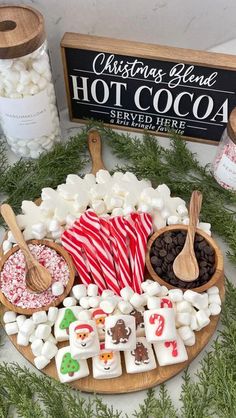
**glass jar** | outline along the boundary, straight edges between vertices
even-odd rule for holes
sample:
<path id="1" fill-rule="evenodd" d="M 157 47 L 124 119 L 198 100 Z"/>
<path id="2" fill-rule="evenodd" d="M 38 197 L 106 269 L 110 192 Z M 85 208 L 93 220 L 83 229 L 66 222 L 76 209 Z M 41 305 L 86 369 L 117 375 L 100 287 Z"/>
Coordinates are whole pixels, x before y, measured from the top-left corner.
<path id="1" fill-rule="evenodd" d="M 54 89 L 45 33 L 43 16 L 36 10 L 27 6 L 20 6 L 0 5 L 0 123 L 5 137 L 13 152 L 18 155 L 24 157 L 38 158 L 41 153 L 51 149 L 55 142 L 60 140 L 59 120 Z"/>
<path id="2" fill-rule="evenodd" d="M 215 178 L 220 185 L 226 189 L 236 191 L 236 108 L 234 108 L 229 117 L 229 120 L 226 128 L 223 133 L 218 147 L 216 156 L 213 163 L 213 173 Z"/>

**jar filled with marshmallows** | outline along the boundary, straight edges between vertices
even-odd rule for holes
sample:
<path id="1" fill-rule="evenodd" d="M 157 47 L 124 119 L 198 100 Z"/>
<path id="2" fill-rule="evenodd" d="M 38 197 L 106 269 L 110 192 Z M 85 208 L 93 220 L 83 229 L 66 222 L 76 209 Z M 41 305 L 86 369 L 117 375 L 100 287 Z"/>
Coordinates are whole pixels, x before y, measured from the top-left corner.
<path id="1" fill-rule="evenodd" d="M 0 125 L 7 142 L 14 153 L 22 157 L 38 158 L 41 153 L 50 150 L 56 142 L 60 140 L 59 120 L 48 52 L 43 17 L 38 11 L 30 7 L 22 5 L 20 6 L 0 5 Z"/>
<path id="2" fill-rule="evenodd" d="M 236 191 L 236 108 L 234 108 L 231 113 L 226 127 L 222 135 L 220 142 L 218 146 L 217 153 L 213 163 L 213 172 L 214 176 L 217 181 L 223 188 L 231 190 Z"/>

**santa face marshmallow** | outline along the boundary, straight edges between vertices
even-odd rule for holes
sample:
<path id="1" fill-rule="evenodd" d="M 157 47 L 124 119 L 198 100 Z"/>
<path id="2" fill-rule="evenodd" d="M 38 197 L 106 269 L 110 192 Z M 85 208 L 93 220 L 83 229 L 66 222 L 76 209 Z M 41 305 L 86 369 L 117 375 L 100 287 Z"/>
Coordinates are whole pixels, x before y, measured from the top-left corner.
<path id="1" fill-rule="evenodd" d="M 121 376 L 122 372 L 121 364 L 120 353 L 105 349 L 105 344 L 101 342 L 100 347 L 100 351 L 99 355 L 92 357 L 93 377 L 96 379 L 102 379 L 113 378 Z"/>
<path id="2" fill-rule="evenodd" d="M 100 350 L 99 340 L 97 330 L 94 321 L 76 321 L 71 324 L 69 328 L 69 332 L 70 346 L 72 358 L 76 358 L 85 359 L 92 357 L 98 354 Z"/>
<path id="3" fill-rule="evenodd" d="M 104 312 L 101 308 L 97 308 L 92 310 L 91 319 L 95 322 L 98 333 L 99 338 L 101 341 L 104 340 L 105 336 L 105 319 L 108 315 L 108 314 Z"/>
<path id="4" fill-rule="evenodd" d="M 148 310 L 144 312 L 144 319 L 146 338 L 149 343 L 154 343 L 158 341 L 173 340 L 176 338 L 175 315 L 173 308 L 162 308 L 158 309 Z"/>

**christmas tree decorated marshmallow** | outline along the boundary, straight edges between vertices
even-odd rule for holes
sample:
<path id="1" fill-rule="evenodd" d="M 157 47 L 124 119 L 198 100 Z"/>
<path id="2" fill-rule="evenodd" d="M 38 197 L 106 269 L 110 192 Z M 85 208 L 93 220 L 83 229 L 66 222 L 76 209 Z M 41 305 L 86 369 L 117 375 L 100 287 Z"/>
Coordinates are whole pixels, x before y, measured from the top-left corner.
<path id="1" fill-rule="evenodd" d="M 71 352 L 72 358 L 86 359 L 94 356 L 98 354 L 100 350 L 98 334 L 95 323 L 94 321 L 76 321 L 71 323 L 69 329 L 70 348 Z"/>
<path id="2" fill-rule="evenodd" d="M 71 357 L 70 348 L 71 347 L 67 346 L 60 349 L 59 349 L 55 359 L 58 376 L 60 380 L 63 384 L 65 382 L 69 382 L 88 376 L 89 374 L 89 369 L 86 360 L 76 360 Z"/>
<path id="3" fill-rule="evenodd" d="M 69 340 L 69 325 L 78 319 L 78 315 L 82 308 L 78 306 L 73 306 L 69 308 L 63 308 L 59 309 L 57 318 L 56 322 L 54 326 L 54 334 L 57 341 L 65 341 Z"/>
<path id="4" fill-rule="evenodd" d="M 96 379 L 102 379 L 113 378 L 121 376 L 122 372 L 121 364 L 120 353 L 105 349 L 105 344 L 101 342 L 100 347 L 100 351 L 98 355 L 93 357 L 92 359 L 93 373 L 93 377 Z"/>

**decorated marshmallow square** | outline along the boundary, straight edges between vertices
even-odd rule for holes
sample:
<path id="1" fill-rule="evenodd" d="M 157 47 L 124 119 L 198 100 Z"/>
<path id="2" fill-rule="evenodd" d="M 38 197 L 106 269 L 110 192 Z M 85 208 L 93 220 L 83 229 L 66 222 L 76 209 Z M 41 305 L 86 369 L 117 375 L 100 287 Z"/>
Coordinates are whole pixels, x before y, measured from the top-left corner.
<path id="1" fill-rule="evenodd" d="M 116 315 L 114 316 L 110 316 L 105 319 L 105 348 L 110 349 L 116 351 L 120 351 L 131 350 L 135 348 L 136 343 L 136 339 L 135 320 L 134 316 L 128 315 Z"/>
<path id="2" fill-rule="evenodd" d="M 162 341 L 157 342 L 153 345 L 157 359 L 158 362 L 160 366 L 164 366 L 174 364 L 180 363 L 185 361 L 188 359 L 188 355 L 183 341 L 177 333 L 176 337 L 174 340 Z"/>
<path id="3" fill-rule="evenodd" d="M 57 318 L 54 327 L 54 334 L 57 341 L 65 341 L 69 340 L 69 327 L 72 322 L 77 321 L 79 312 L 83 309 L 82 308 L 78 306 L 71 306 L 73 307 L 63 308 L 59 309 Z"/>
<path id="4" fill-rule="evenodd" d="M 100 347 L 98 335 L 95 323 L 94 321 L 80 321 L 76 321 L 70 324 L 69 333 L 70 346 L 72 358 L 86 359 L 94 356 L 98 354 L 100 350 Z"/>
<path id="5" fill-rule="evenodd" d="M 144 319 L 143 315 L 144 311 L 144 309 L 137 309 L 139 310 L 133 309 L 130 314 L 132 316 L 135 318 L 135 324 L 136 332 L 136 336 L 141 337 L 141 336 L 145 336 Z"/>
<path id="6" fill-rule="evenodd" d="M 60 380 L 63 384 L 65 382 L 69 382 L 88 376 L 89 374 L 89 369 L 86 360 L 76 360 L 72 358 L 70 351 L 70 347 L 66 346 L 58 350 L 58 352 L 55 359 L 58 376 Z"/>
<path id="7" fill-rule="evenodd" d="M 113 378 L 121 376 L 122 372 L 120 353 L 117 351 L 113 351 L 106 349 L 105 348 L 105 344 L 101 342 L 100 347 L 100 351 L 98 355 L 92 358 L 93 376 L 96 379 L 104 379 Z"/>
<path id="8" fill-rule="evenodd" d="M 156 368 L 156 363 L 154 353 L 151 344 L 147 342 L 146 337 L 138 337 L 136 340 L 136 346 L 134 350 L 130 351 L 125 351 L 124 353 L 126 369 L 127 373 L 136 373 L 149 371 Z"/>
<path id="9" fill-rule="evenodd" d="M 99 338 L 100 341 L 103 341 L 105 338 L 105 318 L 109 315 L 100 308 L 96 308 L 98 309 L 92 309 L 91 319 L 95 322 Z"/>
<path id="10" fill-rule="evenodd" d="M 173 340 L 176 338 L 175 314 L 173 308 L 159 308 L 161 309 L 146 310 L 144 313 L 144 320 L 146 337 L 148 342 L 153 343 L 158 341 Z"/>

